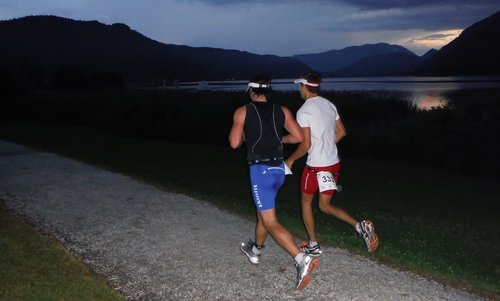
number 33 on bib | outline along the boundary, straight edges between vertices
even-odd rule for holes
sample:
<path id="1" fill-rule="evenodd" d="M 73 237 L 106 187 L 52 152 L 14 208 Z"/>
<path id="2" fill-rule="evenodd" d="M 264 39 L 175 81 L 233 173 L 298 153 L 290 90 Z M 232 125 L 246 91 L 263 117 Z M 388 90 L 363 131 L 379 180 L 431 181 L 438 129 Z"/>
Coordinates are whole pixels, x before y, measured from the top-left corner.
<path id="1" fill-rule="evenodd" d="M 316 173 L 318 182 L 319 191 L 321 192 L 329 190 L 339 190 L 335 181 L 332 172 L 320 171 Z"/>

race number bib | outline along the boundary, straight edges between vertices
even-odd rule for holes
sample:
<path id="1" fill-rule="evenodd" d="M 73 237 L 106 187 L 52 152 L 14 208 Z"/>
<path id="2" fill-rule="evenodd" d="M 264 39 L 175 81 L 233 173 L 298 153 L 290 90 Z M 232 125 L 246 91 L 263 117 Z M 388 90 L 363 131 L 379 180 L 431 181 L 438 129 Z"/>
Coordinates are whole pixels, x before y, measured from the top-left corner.
<path id="1" fill-rule="evenodd" d="M 316 173 L 318 182 L 319 191 L 321 192 L 329 190 L 338 190 L 332 172 L 320 171 Z"/>

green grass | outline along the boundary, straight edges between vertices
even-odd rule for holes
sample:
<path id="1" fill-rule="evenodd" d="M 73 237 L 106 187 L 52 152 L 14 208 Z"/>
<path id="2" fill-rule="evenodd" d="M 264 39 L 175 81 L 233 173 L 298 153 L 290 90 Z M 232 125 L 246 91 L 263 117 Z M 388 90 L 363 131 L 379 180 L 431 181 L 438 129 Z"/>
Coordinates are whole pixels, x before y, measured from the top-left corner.
<path id="1" fill-rule="evenodd" d="M 416 167 L 398 163 L 350 157 L 343 159 L 343 170 L 340 182 L 344 189 L 334 197 L 334 203 L 348 210 L 356 219 L 370 218 L 374 221 L 381 241 L 379 249 L 374 255 L 367 253 L 362 242 L 348 225 L 317 212 L 317 228 L 320 241 L 324 244 L 338 246 L 400 268 L 412 270 L 455 286 L 466 287 L 494 298 L 500 298 L 500 259 L 499 246 L 500 228 L 496 225 L 500 210 L 498 199 L 500 192 L 498 180 L 471 177 L 466 174 L 453 174 L 422 167 Z M 0 137 L 43 150 L 57 153 L 108 169 L 126 174 L 169 191 L 179 192 L 211 202 L 220 207 L 250 219 L 256 218 L 248 183 L 248 173 L 243 150 L 232 150 L 228 147 L 206 146 L 170 143 L 156 140 L 142 140 L 113 136 L 101 131 L 86 128 L 20 124 L 1 124 Z M 278 218 L 284 225 L 300 236 L 305 237 L 301 220 L 299 197 L 300 165 L 298 161 L 294 168 L 295 176 L 289 177 L 280 191 L 277 201 Z"/>
<path id="2" fill-rule="evenodd" d="M 123 296 L 109 287 L 103 279 L 93 273 L 77 258 L 69 253 L 58 243 L 52 239 L 40 233 L 21 219 L 0 206 L 0 300 L 10 301 L 27 300 L 47 301 L 58 300 L 124 300 Z"/>

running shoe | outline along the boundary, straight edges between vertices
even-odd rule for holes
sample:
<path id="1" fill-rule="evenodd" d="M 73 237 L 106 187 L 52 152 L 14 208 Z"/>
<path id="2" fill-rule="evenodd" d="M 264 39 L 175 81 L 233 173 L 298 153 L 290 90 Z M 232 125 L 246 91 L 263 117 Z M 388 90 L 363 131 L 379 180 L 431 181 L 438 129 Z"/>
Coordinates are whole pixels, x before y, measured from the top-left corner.
<path id="1" fill-rule="evenodd" d="M 369 252 L 373 252 L 377 249 L 379 244 L 379 240 L 377 234 L 375 233 L 375 229 L 373 223 L 369 220 L 365 220 L 360 222 L 361 233 L 360 233 L 366 244 L 367 248 Z"/>
<path id="2" fill-rule="evenodd" d="M 318 263 L 318 259 L 306 254 L 304 254 L 303 261 L 299 264 L 295 264 L 295 265 L 297 269 L 297 275 L 296 290 L 302 291 L 309 283 L 311 279 L 311 274 L 314 270 L 316 267 Z"/>
<path id="3" fill-rule="evenodd" d="M 322 251 L 320 245 L 318 244 L 313 247 L 310 247 L 308 243 L 309 242 L 304 241 L 302 243 L 301 241 L 300 248 L 301 252 L 305 253 L 313 257 L 319 257 L 322 253 Z"/>
<path id="4" fill-rule="evenodd" d="M 258 255 L 253 252 L 253 246 L 257 245 L 251 240 L 249 240 L 248 243 L 241 243 L 240 249 L 244 255 L 245 254 L 247 256 L 250 262 L 251 263 L 255 265 L 259 264 L 260 254 Z"/>

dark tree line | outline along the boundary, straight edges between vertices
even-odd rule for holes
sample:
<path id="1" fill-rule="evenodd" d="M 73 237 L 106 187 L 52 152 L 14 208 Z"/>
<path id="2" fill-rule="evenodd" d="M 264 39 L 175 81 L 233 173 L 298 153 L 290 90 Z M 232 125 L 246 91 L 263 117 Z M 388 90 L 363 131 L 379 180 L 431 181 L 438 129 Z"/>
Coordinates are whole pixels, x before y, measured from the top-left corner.
<path id="1" fill-rule="evenodd" d="M 339 143 L 341 156 L 355 156 L 386 160 L 396 160 L 482 176 L 497 177 L 500 169 L 500 113 L 499 90 L 471 90 L 452 93 L 448 96 L 451 100 L 449 106 L 428 111 L 421 111 L 405 99 L 405 95 L 385 92 L 333 92 L 323 94 L 336 104 L 348 131 L 348 136 Z M 35 122 L 66 125 L 77 125 L 103 129 L 116 135 L 206 145 L 227 146 L 227 137 L 232 121 L 232 114 L 236 108 L 248 102 L 248 96 L 242 92 L 194 92 L 163 90 L 139 90 L 113 89 L 109 90 L 89 90 L 85 92 L 35 91 L 2 97 L 0 101 L 0 121 L 19 122 Z M 276 93 L 272 94 L 271 101 L 285 105 L 295 113 L 303 102 L 297 93 Z"/>

